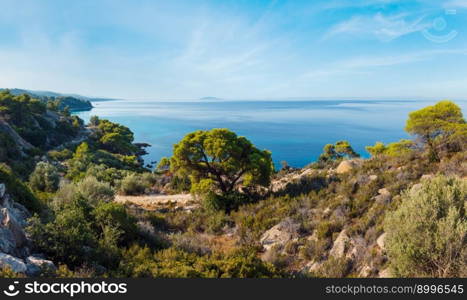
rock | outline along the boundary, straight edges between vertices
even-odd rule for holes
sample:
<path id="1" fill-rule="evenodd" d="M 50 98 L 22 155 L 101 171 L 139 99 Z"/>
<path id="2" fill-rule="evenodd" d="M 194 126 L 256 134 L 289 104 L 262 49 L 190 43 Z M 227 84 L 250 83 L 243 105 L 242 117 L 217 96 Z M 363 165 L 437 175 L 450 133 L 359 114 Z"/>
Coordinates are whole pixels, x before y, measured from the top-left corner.
<path id="1" fill-rule="evenodd" d="M 379 195 L 378 195 L 373 198 L 375 202 L 382 204 L 388 204 L 392 201 L 392 197 L 390 192 L 385 188 L 383 188 L 378 190 Z"/>
<path id="2" fill-rule="evenodd" d="M 345 230 L 342 230 L 339 234 L 334 243 L 329 253 L 329 255 L 334 257 L 337 258 L 344 256 L 345 252 L 350 241 L 350 239 L 347 234 Z"/>
<path id="3" fill-rule="evenodd" d="M 19 248 L 25 244 L 26 242 L 26 238 L 25 234 L 21 225 L 16 219 L 14 215 L 6 208 L 2 208 L 0 211 L 0 226 L 10 231 L 15 242 L 17 248 Z"/>
<path id="4" fill-rule="evenodd" d="M 18 273 L 25 273 L 27 270 L 26 264 L 20 259 L 4 253 L 0 253 L 0 268 L 2 268 L 9 267 L 13 272 Z"/>
<path id="5" fill-rule="evenodd" d="M 345 217 L 349 210 L 346 206 L 341 206 L 343 205 L 339 206 L 333 211 L 332 216 L 334 218 L 341 218 Z"/>
<path id="6" fill-rule="evenodd" d="M 323 212 L 323 216 L 328 216 L 331 212 L 331 208 L 329 207 L 327 207 Z"/>
<path id="7" fill-rule="evenodd" d="M 261 237 L 260 242 L 264 249 L 268 250 L 277 245 L 281 247 L 285 245 L 289 241 L 298 236 L 299 224 L 293 222 L 291 219 L 287 218 L 282 221 L 278 224 L 274 226 L 263 234 Z"/>
<path id="8" fill-rule="evenodd" d="M 355 236 L 357 237 L 352 237 L 350 240 L 350 245 L 349 250 L 346 256 L 347 258 L 352 260 L 358 262 L 362 261 L 366 254 L 368 250 L 367 249 L 367 244 L 365 239 L 361 236 Z"/>
<path id="9" fill-rule="evenodd" d="M 387 235 L 388 234 L 384 233 L 382 234 L 377 238 L 376 242 L 379 247 L 383 250 L 385 250 L 385 240 Z"/>
<path id="10" fill-rule="evenodd" d="M 0 184 L 0 199 L 2 199 L 3 198 L 5 194 L 6 188 L 5 184 L 1 183 Z"/>
<path id="11" fill-rule="evenodd" d="M 318 270 L 322 266 L 323 262 L 319 262 L 311 261 L 305 266 L 304 270 L 307 272 L 314 272 Z"/>
<path id="12" fill-rule="evenodd" d="M 312 235 L 311 235 L 307 237 L 306 236 L 306 240 L 316 242 L 318 241 L 318 234 L 316 228 L 314 231 L 313 229 Z"/>
<path id="13" fill-rule="evenodd" d="M 376 175 L 370 175 L 369 178 L 370 181 L 374 181 L 377 180 L 378 176 Z"/>
<path id="14" fill-rule="evenodd" d="M 382 188 L 378 190 L 378 193 L 381 195 L 391 195 L 391 194 L 387 188 Z"/>
<path id="15" fill-rule="evenodd" d="M 359 277 L 369 277 L 377 271 L 372 267 L 368 265 L 366 265 L 360 270 L 359 275 Z"/>
<path id="16" fill-rule="evenodd" d="M 336 169 L 336 173 L 338 174 L 342 174 L 347 173 L 354 169 L 358 166 L 360 161 L 358 160 L 343 160 Z"/>
<path id="17" fill-rule="evenodd" d="M 379 272 L 379 278 L 391 278 L 393 277 L 389 269 L 390 268 L 387 268 Z"/>
<path id="18" fill-rule="evenodd" d="M 56 270 L 56 268 L 53 262 L 42 258 L 33 256 L 30 256 L 26 258 L 26 263 L 27 271 L 28 275 L 33 276 L 37 275 L 42 271 L 52 271 L 52 272 Z"/>
<path id="19" fill-rule="evenodd" d="M 434 178 L 436 176 L 433 174 L 425 174 L 421 176 L 421 180 L 426 180 Z"/>

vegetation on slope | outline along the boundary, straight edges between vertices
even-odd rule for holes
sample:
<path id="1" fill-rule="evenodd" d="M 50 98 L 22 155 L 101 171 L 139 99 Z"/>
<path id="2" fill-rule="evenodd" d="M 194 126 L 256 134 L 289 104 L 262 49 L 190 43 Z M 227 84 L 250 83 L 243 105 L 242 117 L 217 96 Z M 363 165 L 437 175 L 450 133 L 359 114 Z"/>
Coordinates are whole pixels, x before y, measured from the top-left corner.
<path id="1" fill-rule="evenodd" d="M 247 140 L 225 129 L 192 132 L 174 146 L 173 157 L 162 159 L 154 172 L 143 168 L 139 156 L 143 150 L 134 143 L 133 133 L 127 127 L 94 117 L 87 127 L 89 135 L 78 144 L 59 147 L 48 151 L 42 162 L 33 160 L 35 166 L 27 184 L 20 184 L 21 191 L 17 193 L 11 185 L 6 188 L 17 201 L 36 203 L 40 198 L 43 208 L 27 207 L 37 214 L 29 220 L 28 230 L 36 250 L 60 266 L 51 276 L 218 277 L 278 277 L 317 276 L 323 277 L 424 276 L 448 277 L 465 275 L 467 223 L 466 218 L 466 123 L 459 108 L 452 102 L 444 101 L 409 115 L 406 129 L 415 139 L 386 144 L 378 143 L 367 148 L 373 157 L 363 161 L 346 140 L 326 145 L 319 160 L 303 169 L 286 167 L 274 174 L 269 152 L 258 149 Z M 155 193 L 175 193 L 192 191 L 201 204 L 196 209 L 170 208 L 149 211 L 136 206 L 113 202 L 114 194 L 139 195 Z M 30 117 L 38 118 L 44 113 L 34 110 L 35 104 L 30 99 L 15 108 L 27 110 Z M 0 153 L 11 164 L 9 145 L 18 143 L 4 139 Z M 14 173 L 8 172 L 9 180 L 16 179 Z M 24 126 L 10 119 L 14 127 Z M 62 118 L 72 121 L 65 113 Z"/>

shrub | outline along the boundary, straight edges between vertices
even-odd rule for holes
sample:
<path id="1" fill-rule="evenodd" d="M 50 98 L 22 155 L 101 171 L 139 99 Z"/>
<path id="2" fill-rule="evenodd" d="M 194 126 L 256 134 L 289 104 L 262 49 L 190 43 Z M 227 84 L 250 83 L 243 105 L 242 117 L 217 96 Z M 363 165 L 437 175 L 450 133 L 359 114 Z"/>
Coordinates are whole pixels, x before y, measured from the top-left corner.
<path id="1" fill-rule="evenodd" d="M 125 195 L 140 195 L 145 193 L 148 188 L 150 188 L 153 183 L 150 181 L 144 176 L 134 174 L 130 174 L 123 179 L 120 186 L 120 192 Z"/>
<path id="2" fill-rule="evenodd" d="M 404 194 L 400 207 L 395 211 L 387 215 L 384 224 L 384 228 L 387 233 L 387 248 L 392 270 L 396 276 L 409 277 L 459 277 L 461 271 L 467 269 L 467 245 L 466 241 L 467 231 L 466 205 L 467 189 L 467 181 L 453 177 L 449 178 L 440 176 L 430 180 L 424 181 L 419 189 L 408 191 Z"/>
<path id="3" fill-rule="evenodd" d="M 19 180 L 13 172 L 6 164 L 0 163 L 0 183 L 4 183 L 6 187 L 7 191 L 13 198 L 17 202 L 23 205 L 32 212 L 40 212 L 42 208 L 40 201 L 35 197 L 28 187 Z"/>
<path id="4" fill-rule="evenodd" d="M 350 265 L 349 261 L 345 258 L 337 258 L 331 257 L 323 263 L 317 271 L 312 274 L 318 277 L 331 278 L 342 278 L 348 273 Z"/>
<path id="5" fill-rule="evenodd" d="M 237 192 L 231 192 L 224 195 L 220 195 L 210 192 L 205 194 L 203 204 L 205 208 L 213 210 L 229 212 L 236 209 L 241 205 L 253 202 L 251 198 L 244 194 Z"/>
<path id="6" fill-rule="evenodd" d="M 75 183 L 70 183 L 62 185 L 58 191 L 55 197 L 54 202 L 58 207 L 62 207 L 62 206 L 75 200 L 81 198 L 86 200 L 90 205 L 95 206 L 101 202 L 108 202 L 112 200 L 114 196 L 114 192 L 108 183 L 103 182 L 99 182 L 96 178 L 92 177 L 85 177 L 82 181 Z"/>
<path id="7" fill-rule="evenodd" d="M 48 192 L 51 193 L 57 191 L 59 184 L 60 179 L 57 168 L 51 164 L 46 162 L 38 162 L 35 169 L 31 174 L 29 179 L 29 183 L 32 189 L 44 192 Z"/>

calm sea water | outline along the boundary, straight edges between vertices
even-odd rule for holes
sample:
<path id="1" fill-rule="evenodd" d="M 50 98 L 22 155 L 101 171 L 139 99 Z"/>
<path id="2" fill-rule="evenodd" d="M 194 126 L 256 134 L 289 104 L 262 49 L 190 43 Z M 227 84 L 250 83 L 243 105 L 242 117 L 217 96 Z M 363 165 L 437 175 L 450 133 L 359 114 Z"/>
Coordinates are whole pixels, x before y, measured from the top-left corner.
<path id="1" fill-rule="evenodd" d="M 317 159 L 324 145 L 341 140 L 348 140 L 363 157 L 369 156 L 364 147 L 373 144 L 377 141 L 392 142 L 409 136 L 403 130 L 409 112 L 436 103 L 436 101 L 371 101 L 367 100 L 311 101 L 242 101 L 220 102 L 168 102 L 119 100 L 115 101 L 92 103 L 95 107 L 92 111 L 76 113 L 87 122 L 92 114 L 128 126 L 135 134 L 136 142 L 146 142 L 152 145 L 148 150 L 149 154 L 145 158 L 146 162 L 159 161 L 161 157 L 171 155 L 173 145 L 190 132 L 200 129 L 205 130 L 213 128 L 228 128 L 252 141 L 258 148 L 272 151 L 274 162 L 277 169 L 282 161 L 287 161 L 291 166 L 302 167 Z M 465 113 L 467 106 L 467 101 L 458 102 Z"/>

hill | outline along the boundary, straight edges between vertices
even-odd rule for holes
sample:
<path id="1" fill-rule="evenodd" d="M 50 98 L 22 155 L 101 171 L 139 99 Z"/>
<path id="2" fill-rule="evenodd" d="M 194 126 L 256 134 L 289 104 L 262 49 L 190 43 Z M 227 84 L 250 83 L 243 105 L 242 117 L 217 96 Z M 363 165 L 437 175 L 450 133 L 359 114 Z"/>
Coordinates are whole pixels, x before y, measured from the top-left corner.
<path id="1" fill-rule="evenodd" d="M 56 101 L 60 109 L 67 107 L 72 111 L 91 110 L 93 107 L 91 103 L 92 98 L 85 97 L 80 95 L 64 94 L 46 91 L 35 91 L 20 89 L 8 89 L 11 94 L 16 95 L 26 94 L 30 96 L 40 100 L 45 103 L 50 102 Z M 7 89 L 0 89 L 2 91 Z"/>

